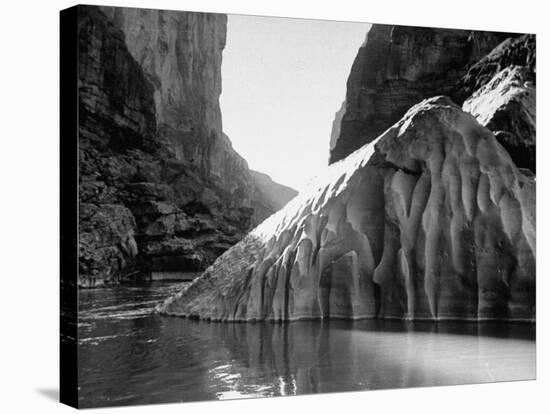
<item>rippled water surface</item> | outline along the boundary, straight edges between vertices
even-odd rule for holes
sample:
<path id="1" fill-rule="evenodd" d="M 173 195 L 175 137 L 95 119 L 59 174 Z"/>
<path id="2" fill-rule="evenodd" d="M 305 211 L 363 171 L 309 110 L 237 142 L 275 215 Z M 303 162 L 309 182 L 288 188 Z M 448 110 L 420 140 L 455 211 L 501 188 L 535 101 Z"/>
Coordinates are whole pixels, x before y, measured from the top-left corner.
<path id="1" fill-rule="evenodd" d="M 80 403 L 82 407 L 239 398 L 421 386 L 457 384 L 530 379 L 535 379 L 535 325 L 452 323 L 413 323 L 385 321 L 349 321 L 237 324 L 213 323 L 177 318 L 162 317 L 151 312 L 155 306 L 179 287 L 162 281 L 145 285 L 127 286 L 110 289 L 84 290 L 80 292 L 79 344 L 79 361 Z"/>

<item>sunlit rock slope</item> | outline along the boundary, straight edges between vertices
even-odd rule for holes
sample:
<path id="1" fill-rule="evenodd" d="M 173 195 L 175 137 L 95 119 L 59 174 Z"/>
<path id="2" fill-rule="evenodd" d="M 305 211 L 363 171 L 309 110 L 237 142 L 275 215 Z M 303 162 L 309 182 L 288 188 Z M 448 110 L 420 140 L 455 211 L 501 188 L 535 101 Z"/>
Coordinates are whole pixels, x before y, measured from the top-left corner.
<path id="1" fill-rule="evenodd" d="M 480 61 L 470 67 L 467 73 L 460 81 L 457 90 L 455 101 L 462 102 L 465 110 L 475 115 L 479 122 L 486 126 L 495 133 L 498 141 L 507 149 L 517 166 L 536 174 L 536 36 L 527 34 L 505 40 Z"/>
<path id="2" fill-rule="evenodd" d="M 300 194 L 283 209 L 269 218 L 223 255 L 194 282 L 158 308 L 164 314 L 230 321 L 273 320 L 293 320 L 305 318 L 335 318 L 484 319 L 533 320 L 535 316 L 535 185 L 532 179 L 520 173 L 509 156 L 490 131 L 445 97 L 435 97 L 422 102 L 411 108 L 401 120 L 373 141 L 328 168 L 316 187 Z"/>
<path id="3" fill-rule="evenodd" d="M 534 84 L 528 80 L 529 74 L 525 67 L 518 66 L 510 66 L 499 72 L 485 85 L 474 93 L 463 105 L 464 110 L 473 114 L 482 125 L 486 126 L 495 133 L 499 142 L 507 149 L 518 167 L 528 169 L 535 173 L 536 169 L 536 89 Z"/>

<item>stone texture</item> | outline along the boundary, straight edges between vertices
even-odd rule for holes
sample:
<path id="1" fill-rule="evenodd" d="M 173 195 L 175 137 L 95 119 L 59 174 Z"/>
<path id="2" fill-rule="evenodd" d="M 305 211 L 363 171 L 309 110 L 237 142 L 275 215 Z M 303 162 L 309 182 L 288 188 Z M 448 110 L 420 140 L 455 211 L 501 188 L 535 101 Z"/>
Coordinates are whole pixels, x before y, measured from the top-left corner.
<path id="1" fill-rule="evenodd" d="M 535 320 L 535 181 L 519 172 L 509 155 L 491 132 L 447 98 L 438 97 L 424 101 L 410 109 L 401 120 L 372 142 L 329 167 L 317 186 L 300 194 L 283 209 L 269 218 L 214 262 L 203 275 L 157 309 L 164 314 L 228 321 L 279 320 L 285 321 L 307 318 L 343 318 L 472 319 Z"/>
<path id="2" fill-rule="evenodd" d="M 481 59 L 469 67 L 466 73 L 460 80 L 454 95 L 455 101 L 460 104 L 494 78 L 495 75 L 508 67 L 517 66 L 525 67 L 525 73 L 528 77 L 527 81 L 536 84 L 536 36 L 533 34 L 525 34 L 520 36 L 511 36 L 497 46 Z"/>
<path id="3" fill-rule="evenodd" d="M 137 254 L 137 245 L 134 235 L 135 222 L 131 213 L 124 205 L 112 204 L 102 204 L 98 205 L 87 203 L 80 203 L 79 210 L 81 221 L 79 232 L 79 285 L 87 287 L 94 287 L 111 284 L 117 284 L 120 277 L 124 275 L 122 272 Z"/>
<path id="4" fill-rule="evenodd" d="M 363 45 L 359 50 L 352 67 L 347 83 L 345 107 L 338 112 L 337 117 L 342 117 L 341 122 L 335 122 L 331 138 L 330 163 L 343 159 L 352 152 L 371 141 L 401 118 L 410 107 L 423 99 L 442 94 L 450 95 L 454 92 L 458 81 L 465 75 L 468 66 L 478 61 L 509 35 L 504 33 L 499 33 L 446 29 L 381 25 L 375 24 L 371 28 Z"/>
<path id="5" fill-rule="evenodd" d="M 158 128 L 162 139 L 167 141 L 167 147 L 176 160 L 193 165 L 217 180 L 228 191 L 246 190 L 249 184 L 235 174 L 247 169 L 246 162 L 232 148 L 230 140 L 223 134 L 219 98 L 221 91 L 221 73 L 222 53 L 226 40 L 226 15 L 210 13 L 191 13 L 174 11 L 132 8 L 102 7 L 105 12 L 123 32 L 128 50 L 141 67 L 153 86 Z"/>
<path id="6" fill-rule="evenodd" d="M 503 42 L 477 63 L 471 66 L 459 83 L 455 95 L 456 102 L 461 102 L 465 99 L 463 108 L 475 115 L 479 122 L 486 126 L 495 133 L 499 141 L 508 151 L 518 167 L 529 170 L 534 175 L 536 172 L 536 36 L 527 34 L 522 36 L 508 39 Z"/>
<path id="7" fill-rule="evenodd" d="M 248 230 L 278 209 L 291 195 L 272 183 L 280 199 L 275 200 L 267 189 L 257 184 L 244 159 L 233 150 L 230 140 L 222 131 L 219 97 L 221 90 L 221 62 L 226 30 L 226 15 L 107 7 L 79 6 L 79 198 L 84 209 L 99 211 L 97 216 L 83 214 L 79 216 L 81 285 L 98 285 L 104 282 L 114 283 L 127 276 L 166 271 L 201 271 L 220 254 L 243 237 Z"/>
<path id="8" fill-rule="evenodd" d="M 124 44 L 124 35 L 118 30 L 95 8 L 80 8 L 78 26 L 79 53 L 79 215 L 79 285 L 91 287 L 117 283 L 137 254 L 137 244 L 135 238 L 135 219 L 131 212 L 120 199 L 117 184 L 129 180 L 136 172 L 135 166 L 128 161 L 131 157 L 122 153 L 130 149 L 155 151 L 155 118 L 153 90 L 136 62 L 129 54 Z"/>
<path id="9" fill-rule="evenodd" d="M 536 174 L 536 87 L 531 81 L 531 73 L 527 67 L 519 66 L 509 66 L 496 74 L 487 84 L 474 92 L 474 94 L 464 102 L 463 109 L 473 114 L 480 123 L 494 132 L 498 140 L 507 150 L 518 167 L 527 169 Z"/>

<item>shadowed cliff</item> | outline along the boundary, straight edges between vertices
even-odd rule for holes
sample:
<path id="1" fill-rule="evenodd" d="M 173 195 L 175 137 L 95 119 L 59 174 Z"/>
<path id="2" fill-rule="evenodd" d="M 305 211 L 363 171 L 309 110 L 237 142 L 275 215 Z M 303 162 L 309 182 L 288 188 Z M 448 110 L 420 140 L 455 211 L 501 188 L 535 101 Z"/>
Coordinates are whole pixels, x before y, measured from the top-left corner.
<path id="1" fill-rule="evenodd" d="M 231 142 L 222 130 L 219 96 L 221 92 L 221 64 L 226 32 L 226 15 L 108 7 L 78 6 L 79 68 L 79 284 L 85 286 L 115 284 L 122 279 L 151 275 L 156 272 L 196 273 L 204 270 L 213 260 L 243 237 L 246 232 L 285 204 L 295 193 L 291 190 L 279 192 L 276 200 L 268 196 L 270 182 L 258 182 L 245 161 L 232 147 Z"/>

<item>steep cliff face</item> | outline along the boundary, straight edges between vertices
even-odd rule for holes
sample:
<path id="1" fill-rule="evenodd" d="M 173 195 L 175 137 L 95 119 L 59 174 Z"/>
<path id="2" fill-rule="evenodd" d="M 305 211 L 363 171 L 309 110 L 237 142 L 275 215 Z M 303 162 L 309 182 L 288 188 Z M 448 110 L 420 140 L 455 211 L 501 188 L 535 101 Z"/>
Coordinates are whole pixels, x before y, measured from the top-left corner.
<path id="1" fill-rule="evenodd" d="M 82 286 L 116 281 L 131 274 L 158 272 L 196 272 L 202 270 L 220 254 L 240 239 L 250 227 L 276 211 L 277 207 L 260 189 L 243 158 L 233 150 L 230 140 L 223 134 L 219 104 L 222 50 L 225 44 L 226 19 L 224 15 L 105 7 L 80 6 L 79 11 L 79 93 L 80 203 L 80 273 Z"/>
<path id="2" fill-rule="evenodd" d="M 501 33 L 477 32 L 461 30 L 380 25 L 374 24 L 371 29 L 353 64 L 347 84 L 347 92 L 344 111 L 340 110 L 338 114 L 345 112 L 340 123 L 336 123 L 333 129 L 329 162 L 338 161 L 375 138 L 386 129 L 401 118 L 410 107 L 423 99 L 442 94 L 451 95 L 457 83 L 466 72 L 468 66 L 483 57 L 509 35 Z"/>
<path id="3" fill-rule="evenodd" d="M 78 31 L 79 53 L 79 252 L 80 284 L 92 285 L 117 279 L 119 275 L 137 255 L 137 244 L 135 238 L 135 220 L 131 212 L 122 202 L 119 196 L 123 182 L 117 178 L 123 176 L 128 179 L 138 171 L 129 161 L 135 155 L 154 150 L 156 133 L 153 89 L 146 79 L 139 66 L 129 54 L 124 44 L 124 37 L 96 8 L 84 8 L 79 14 Z"/>
<path id="4" fill-rule="evenodd" d="M 447 98 L 439 97 L 427 100 L 411 108 L 403 119 L 369 144 L 329 167 L 316 188 L 302 193 L 224 254 L 198 279 L 158 309 L 165 314 L 229 321 L 258 320 L 294 320 L 304 318 L 340 318 L 481 319 L 529 320 L 535 319 L 535 180 L 520 173 L 506 151 L 491 132 Z"/>
<path id="5" fill-rule="evenodd" d="M 221 91 L 221 74 L 222 52 L 226 42 L 226 16 L 221 14 L 203 13 L 190 13 L 160 10 L 128 8 L 102 7 L 102 9 L 125 34 L 125 42 L 131 54 L 140 65 L 153 86 L 158 127 L 169 149 L 177 160 L 190 163 L 216 178 L 230 191 L 240 184 L 234 174 L 248 168 L 245 162 L 232 148 L 229 139 L 223 135 L 219 98 Z"/>

